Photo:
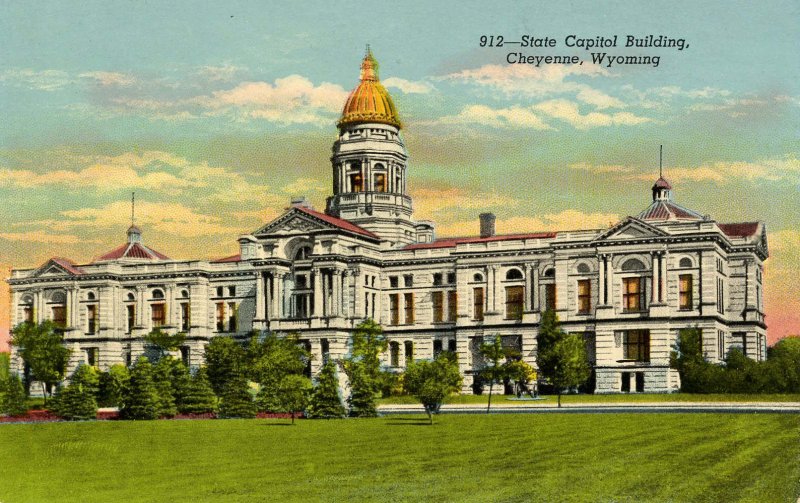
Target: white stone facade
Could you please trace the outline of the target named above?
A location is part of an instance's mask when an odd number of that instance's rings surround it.
[[[435,240],[433,224],[413,221],[411,197],[406,193],[407,157],[398,126],[380,123],[341,124],[332,159],[333,189],[325,213],[316,212],[300,201],[274,221],[239,239],[241,254],[221,260],[175,261],[144,247],[139,229],[129,229],[128,244],[92,263],[76,265],[65,259],[52,259],[39,268],[12,271],[12,326],[23,321],[57,318],[64,327],[65,342],[72,350],[69,372],[82,360],[106,369],[113,364],[131,362],[145,351],[143,337],[155,327],[188,334],[181,356],[192,365],[202,364],[204,346],[214,337],[225,335],[244,337],[251,331],[298,332],[314,354],[312,372],[316,374],[324,357],[338,358],[347,355],[350,330],[366,317],[380,322],[391,344],[384,357],[385,366],[402,370],[407,358],[430,358],[440,350],[455,350],[465,377],[464,393],[471,393],[472,374],[482,366],[477,349],[483,337],[503,336],[505,344],[516,346],[528,362],[535,365],[537,331],[543,310],[554,307],[566,331],[584,333],[595,373],[596,392],[670,392],[678,388],[678,376],[669,367],[669,355],[679,329],[696,326],[702,330],[704,351],[711,362],[720,361],[731,347],[741,347],[749,357],[761,360],[766,356],[766,328],[763,312],[763,262],[768,256],[764,223],[722,224],[672,203],[671,187],[661,178],[653,188],[653,204],[637,217],[629,217],[607,229],[497,236],[488,220],[482,227],[483,237]],[[12,361],[22,370],[15,352]]]

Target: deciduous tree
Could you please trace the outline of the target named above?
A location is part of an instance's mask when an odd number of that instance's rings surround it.
[[[351,355],[343,361],[344,370],[348,377],[351,391],[348,401],[350,408],[350,415],[356,417],[373,417],[377,415],[376,396],[380,389],[380,354],[386,350],[388,342],[383,334],[381,326],[371,319],[366,319],[356,327],[351,335]]]
[[[457,361],[454,354],[449,352],[443,352],[433,361],[427,361],[423,360],[409,363],[406,371],[404,384],[408,392],[414,396],[423,405],[432,425],[432,414],[438,413],[443,402],[447,396],[460,390],[463,380],[459,370]]]
[[[487,415],[490,410],[494,385],[499,382],[502,382],[506,374],[506,369],[504,365],[506,354],[502,345],[502,338],[497,334],[491,341],[482,343],[479,350],[484,359],[485,366],[481,371],[481,377],[490,383],[490,386],[487,409]]]
[[[580,385],[588,379],[591,371],[588,361],[585,345],[580,334],[568,334],[561,329],[556,315],[553,311],[549,310],[544,313],[537,340],[537,364],[542,374],[550,380],[556,390],[558,397],[558,407],[561,407],[561,397],[564,389]]]
[[[205,358],[209,382],[217,396],[221,396],[223,392],[227,382],[235,376],[244,376],[246,364],[245,363],[246,354],[244,348],[236,340],[231,337],[225,336],[219,336],[212,339],[205,349]]]
[[[185,341],[186,337],[186,334],[182,332],[171,334],[163,331],[159,328],[155,328],[145,336],[145,341],[158,352],[160,360],[162,358],[171,351],[177,351]]]
[[[29,367],[32,379],[41,382],[46,403],[47,396],[52,392],[53,387],[63,380],[71,351],[63,345],[63,335],[58,326],[49,319],[39,324],[28,322],[24,322],[13,328],[11,344],[17,347],[20,355],[25,364]]]
[[[276,395],[278,400],[277,412],[290,412],[292,424],[295,422],[295,414],[304,410],[309,404],[310,397],[312,390],[312,385],[309,379],[304,376],[295,374],[290,374],[283,377],[278,386]]]

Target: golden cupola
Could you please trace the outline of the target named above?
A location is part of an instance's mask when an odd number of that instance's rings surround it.
[[[390,95],[380,82],[378,74],[378,65],[369,47],[361,65],[360,83],[349,95],[344,106],[341,118],[336,125],[341,128],[350,125],[365,123],[374,123],[387,124],[401,129],[401,123],[395,106]]]

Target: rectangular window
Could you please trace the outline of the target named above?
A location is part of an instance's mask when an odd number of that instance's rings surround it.
[[[546,310],[556,310],[556,285],[553,283],[545,285],[545,306]]]
[[[679,276],[679,309],[684,310],[691,310],[693,306],[693,276],[690,274],[684,274]]]
[[[649,330],[629,330],[623,332],[623,359],[637,361],[649,361],[650,339]]]
[[[98,367],[99,364],[98,359],[98,348],[86,348],[86,361],[87,365],[94,367]]]
[[[52,319],[55,325],[60,328],[66,328],[66,310],[65,306],[53,306],[52,309]]]
[[[390,366],[395,367],[399,367],[399,342],[393,341],[389,344],[390,354]]]
[[[523,312],[524,286],[508,286],[506,289],[506,319],[513,320],[521,320]]]
[[[450,284],[455,284],[456,282],[456,273],[448,273],[447,276],[447,283]]]
[[[220,302],[216,304],[216,326],[217,332],[223,332],[225,328],[225,311],[224,307],[225,307],[224,303]]]
[[[97,316],[98,316],[97,309],[97,305],[88,305],[87,308],[87,334],[91,335],[96,334],[97,330],[98,321]]]
[[[484,287],[477,287],[473,289],[473,319],[481,322],[484,318]]]
[[[396,276],[390,276],[389,279],[389,284],[390,288],[397,288],[398,286],[398,277]]]
[[[399,325],[399,294],[389,294],[390,319],[390,325]]]
[[[405,293],[404,296],[405,324],[414,324],[414,293]]]
[[[435,359],[441,352],[442,352],[443,348],[442,340],[438,339],[437,339],[433,341],[433,353]]]
[[[407,288],[413,287],[413,275],[408,274],[410,275],[404,275],[404,286]]]
[[[181,303],[181,329],[184,333],[190,330],[191,315],[190,308],[190,303]]]
[[[190,350],[189,346],[182,346],[180,347],[181,359],[182,363],[187,367],[191,366],[190,365]]]
[[[238,329],[238,311],[236,303],[230,302],[232,303],[228,303],[228,331],[232,332],[236,332]]]
[[[636,392],[644,392],[644,372],[636,372],[635,374],[635,378]]]
[[[375,316],[376,304],[377,304],[376,299],[377,294],[372,292],[371,296],[372,296],[371,313],[371,317],[373,320],[377,317]]]
[[[642,310],[644,305],[644,292],[642,277],[633,277],[631,278],[623,278],[623,312],[638,312]]]
[[[160,327],[166,325],[165,304],[161,303],[155,303],[151,305],[151,315],[152,327],[155,328]]]
[[[413,341],[405,341],[404,345],[405,357],[405,361],[406,365],[413,362],[414,358],[414,345]]]
[[[578,280],[577,286],[578,294],[578,313],[583,314],[588,314],[591,310],[591,281],[588,279]]]
[[[442,273],[434,273],[433,276],[433,284],[434,286],[438,286],[442,285],[443,280],[443,276]]]
[[[349,175],[350,182],[351,192],[363,192],[363,182],[362,177],[360,173],[357,173]]]
[[[724,359],[726,355],[725,352],[725,332],[721,330],[718,330],[718,357],[720,360]]]
[[[717,279],[717,308],[719,313],[724,313],[724,281],[721,279]]]
[[[224,288],[220,286],[216,287],[216,296],[219,297],[223,297],[224,293]]]
[[[132,331],[135,325],[135,305],[131,304],[126,306],[127,316],[127,332],[129,335]]]
[[[443,321],[444,312],[443,299],[443,292],[439,291],[432,292],[433,318],[433,323],[439,323]]]
[[[455,322],[457,317],[457,291],[452,290],[448,292],[448,321]]]
[[[630,392],[630,383],[631,373],[629,372],[622,372],[621,375],[621,386],[620,391],[623,392]]]
[[[23,309],[23,318],[24,322],[32,323],[33,321],[33,310],[32,306],[25,306]]]
[[[229,286],[228,289],[228,296],[233,297],[235,297],[236,293],[236,287],[234,286]]]
[[[458,352],[457,351],[457,346],[456,339],[449,339],[448,342],[448,351],[454,353]]]

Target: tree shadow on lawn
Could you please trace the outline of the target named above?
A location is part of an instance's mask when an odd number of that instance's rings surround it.
[[[262,423],[261,426],[295,426],[291,423],[283,423],[272,422],[268,423]]]
[[[390,417],[386,419],[385,424],[393,426],[432,426],[427,417]]]

